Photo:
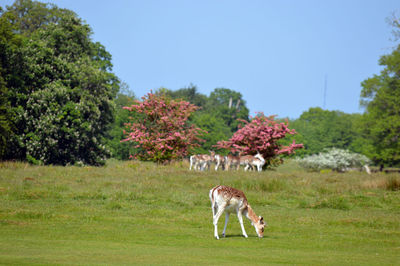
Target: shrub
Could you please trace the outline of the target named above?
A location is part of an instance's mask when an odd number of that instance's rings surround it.
[[[321,153],[305,157],[301,159],[296,159],[299,165],[307,169],[315,171],[319,171],[325,169],[331,169],[335,171],[342,172],[349,168],[361,167],[371,162],[366,156],[348,151],[340,149],[333,148]]]
[[[138,101],[130,107],[123,108],[135,113],[132,123],[126,123],[127,130],[125,133],[127,137],[122,141],[129,141],[134,143],[134,147],[140,149],[132,157],[142,160],[147,160],[164,163],[181,158],[187,155],[190,148],[199,146],[198,142],[203,141],[198,136],[204,131],[194,125],[188,124],[188,118],[198,107],[185,101],[175,101],[163,95],[157,95],[150,93],[146,96],[142,97],[143,102]]]
[[[297,144],[293,141],[289,146],[284,146],[278,141],[284,138],[289,134],[290,135],[296,134],[295,130],[288,129],[288,123],[280,123],[275,121],[273,116],[267,117],[262,114],[259,114],[249,122],[241,120],[244,124],[232,137],[229,141],[220,141],[216,146],[219,148],[228,149],[233,153],[237,152],[243,155],[249,154],[253,155],[258,152],[263,156],[266,161],[266,166],[277,165],[283,161],[276,157],[281,154],[292,154],[295,150],[303,147],[303,144]]]

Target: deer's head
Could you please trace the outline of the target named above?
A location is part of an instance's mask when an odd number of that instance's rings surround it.
[[[254,228],[255,227],[257,235],[258,235],[258,237],[262,238],[264,234],[264,228],[266,225],[262,216],[259,216],[258,219],[257,223],[253,223]]]

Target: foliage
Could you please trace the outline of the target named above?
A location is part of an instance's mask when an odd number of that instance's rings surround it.
[[[192,84],[186,88],[179,89],[174,91],[164,89],[165,95],[170,97],[173,99],[179,99],[187,101],[197,106],[201,109],[203,109],[206,105],[208,100],[207,96],[198,92],[198,88],[194,85]]]
[[[13,159],[26,159],[33,163],[56,164],[102,164],[108,153],[105,144],[105,137],[109,126],[113,119],[113,99],[119,87],[119,81],[111,71],[111,56],[100,43],[92,43],[91,38],[92,33],[90,27],[82,22],[73,12],[52,12],[58,8],[33,1],[18,1],[2,16],[12,16],[16,12],[18,16],[17,20],[9,19],[26,36],[20,49],[12,55],[7,68],[8,76],[7,80],[8,96],[16,129],[15,136],[11,139],[6,158]],[[25,28],[27,23],[32,23],[32,27]]]
[[[50,3],[42,3],[37,1],[27,0],[16,0],[11,6],[7,6],[7,12],[11,15],[9,18],[11,23],[16,26],[16,32],[23,35],[28,36],[35,32],[36,30],[45,28],[49,25],[53,24],[57,24],[63,16],[71,16],[75,17],[77,16],[73,11],[66,9],[59,8],[55,5]]]
[[[242,97],[241,93],[225,88],[217,88],[212,91],[209,96],[199,93],[197,87],[191,84],[189,87],[173,91],[163,88],[158,90],[155,94],[162,94],[172,98],[173,99],[185,100],[199,107],[199,108],[189,120],[200,128],[208,132],[209,133],[202,136],[206,141],[201,144],[201,147],[195,148],[193,151],[197,153],[204,153],[211,149],[221,140],[228,140],[238,129],[239,121],[236,119],[242,119],[248,121],[249,117],[249,112],[245,101]]]
[[[211,113],[225,121],[225,125],[229,128],[232,133],[236,132],[240,123],[239,121],[242,120],[249,121],[249,110],[246,106],[246,103],[243,98],[241,93],[225,88],[216,88],[210,94],[209,99],[206,106],[206,112]]]
[[[123,141],[130,141],[134,143],[135,147],[140,149],[133,157],[143,160],[149,160],[157,162],[166,162],[184,157],[188,154],[188,149],[198,146],[197,142],[202,141],[198,136],[204,131],[188,123],[188,117],[198,108],[186,101],[175,101],[166,96],[150,93],[142,98],[142,102],[138,101],[130,107],[124,107],[125,109],[135,113],[137,115],[132,122],[127,124],[127,138]]]
[[[12,115],[10,111],[11,106],[8,97],[8,89],[6,80],[9,74],[7,70],[13,54],[15,50],[19,47],[21,43],[21,39],[14,33],[15,27],[10,23],[8,19],[11,16],[1,15],[0,18],[0,159],[4,154],[8,145],[8,141],[13,133],[12,120]],[[0,6],[0,14],[4,13],[3,12]]]
[[[327,148],[337,147],[336,148],[353,150],[358,148],[359,151],[364,143],[358,140],[360,134],[357,129],[357,124],[360,119],[360,114],[348,114],[338,111],[334,111],[324,110],[318,107],[315,107],[303,112],[298,119],[291,121],[291,125],[296,131],[299,134],[290,138],[290,140],[294,139],[304,144],[304,150],[300,151],[300,154],[315,154],[322,151]],[[358,146],[354,146],[354,142],[358,142]]]
[[[232,134],[230,130],[226,125],[224,120],[220,117],[206,112],[201,112],[197,111],[193,116],[192,122],[201,129],[207,131],[200,137],[206,141],[200,146],[194,149],[194,153],[198,154],[202,154],[207,153],[211,150],[213,150],[218,141],[225,139],[229,139]]]
[[[294,140],[289,146],[282,146],[278,141],[289,135],[296,134],[295,130],[288,129],[288,123],[283,122],[279,123],[274,120],[274,116],[267,117],[262,114],[259,114],[249,122],[241,120],[244,124],[232,137],[229,141],[219,141],[217,145],[220,148],[228,149],[233,153],[237,152],[243,155],[250,154],[254,155],[258,152],[263,156],[266,161],[266,165],[269,166],[275,164],[279,164],[279,161],[274,160],[279,154],[292,154],[295,150],[303,147],[303,144],[296,144]]]
[[[370,144],[368,152],[369,157],[379,164],[396,165],[400,165],[400,44],[390,54],[380,57],[379,64],[384,67],[380,74],[367,79],[362,82],[361,100],[360,103],[367,109],[363,118],[362,128],[365,138]],[[400,28],[398,21],[392,25],[397,27],[397,32]]]
[[[350,151],[335,148],[331,148],[319,154],[311,155],[301,159],[297,159],[298,163],[303,167],[307,169],[315,171],[319,171],[325,169],[330,169],[335,171],[342,172],[349,168],[362,167],[362,166],[370,164],[370,160],[365,156],[360,154],[349,152]]]
[[[135,153],[135,149],[131,145],[127,145],[121,142],[125,137],[124,133],[125,125],[129,120],[130,112],[122,107],[129,106],[134,104],[135,98],[134,94],[124,89],[126,91],[118,93],[116,99],[114,100],[115,106],[115,120],[111,127],[109,133],[108,146],[111,152],[111,156],[116,159],[125,160],[129,159],[131,154]],[[126,83],[121,85],[126,86]]]

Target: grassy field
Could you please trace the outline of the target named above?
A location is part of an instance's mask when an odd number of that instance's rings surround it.
[[[297,168],[293,162],[284,165],[276,170],[259,173],[229,172],[190,172],[186,163],[180,163],[162,167],[151,163],[109,161],[106,167],[81,167],[31,166],[27,164],[6,162],[0,163],[0,264],[29,265],[42,264],[78,264],[82,265],[141,264],[185,265],[192,264],[225,264],[234,265],[253,264],[360,265],[396,265],[400,264],[400,174],[369,174],[357,172],[342,174],[332,172],[320,173],[309,173]],[[242,238],[238,221],[233,215],[228,226],[227,237],[216,241],[213,237],[212,215],[208,195],[209,189],[218,184],[232,186],[243,190],[256,213],[263,216],[269,225],[262,239],[257,238],[253,228],[246,219],[245,224],[249,239]],[[224,221],[223,216],[218,226],[221,234]]]

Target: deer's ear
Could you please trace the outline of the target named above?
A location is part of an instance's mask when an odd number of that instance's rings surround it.
[[[262,216],[259,216],[260,220],[260,222],[263,222],[264,220]]]

